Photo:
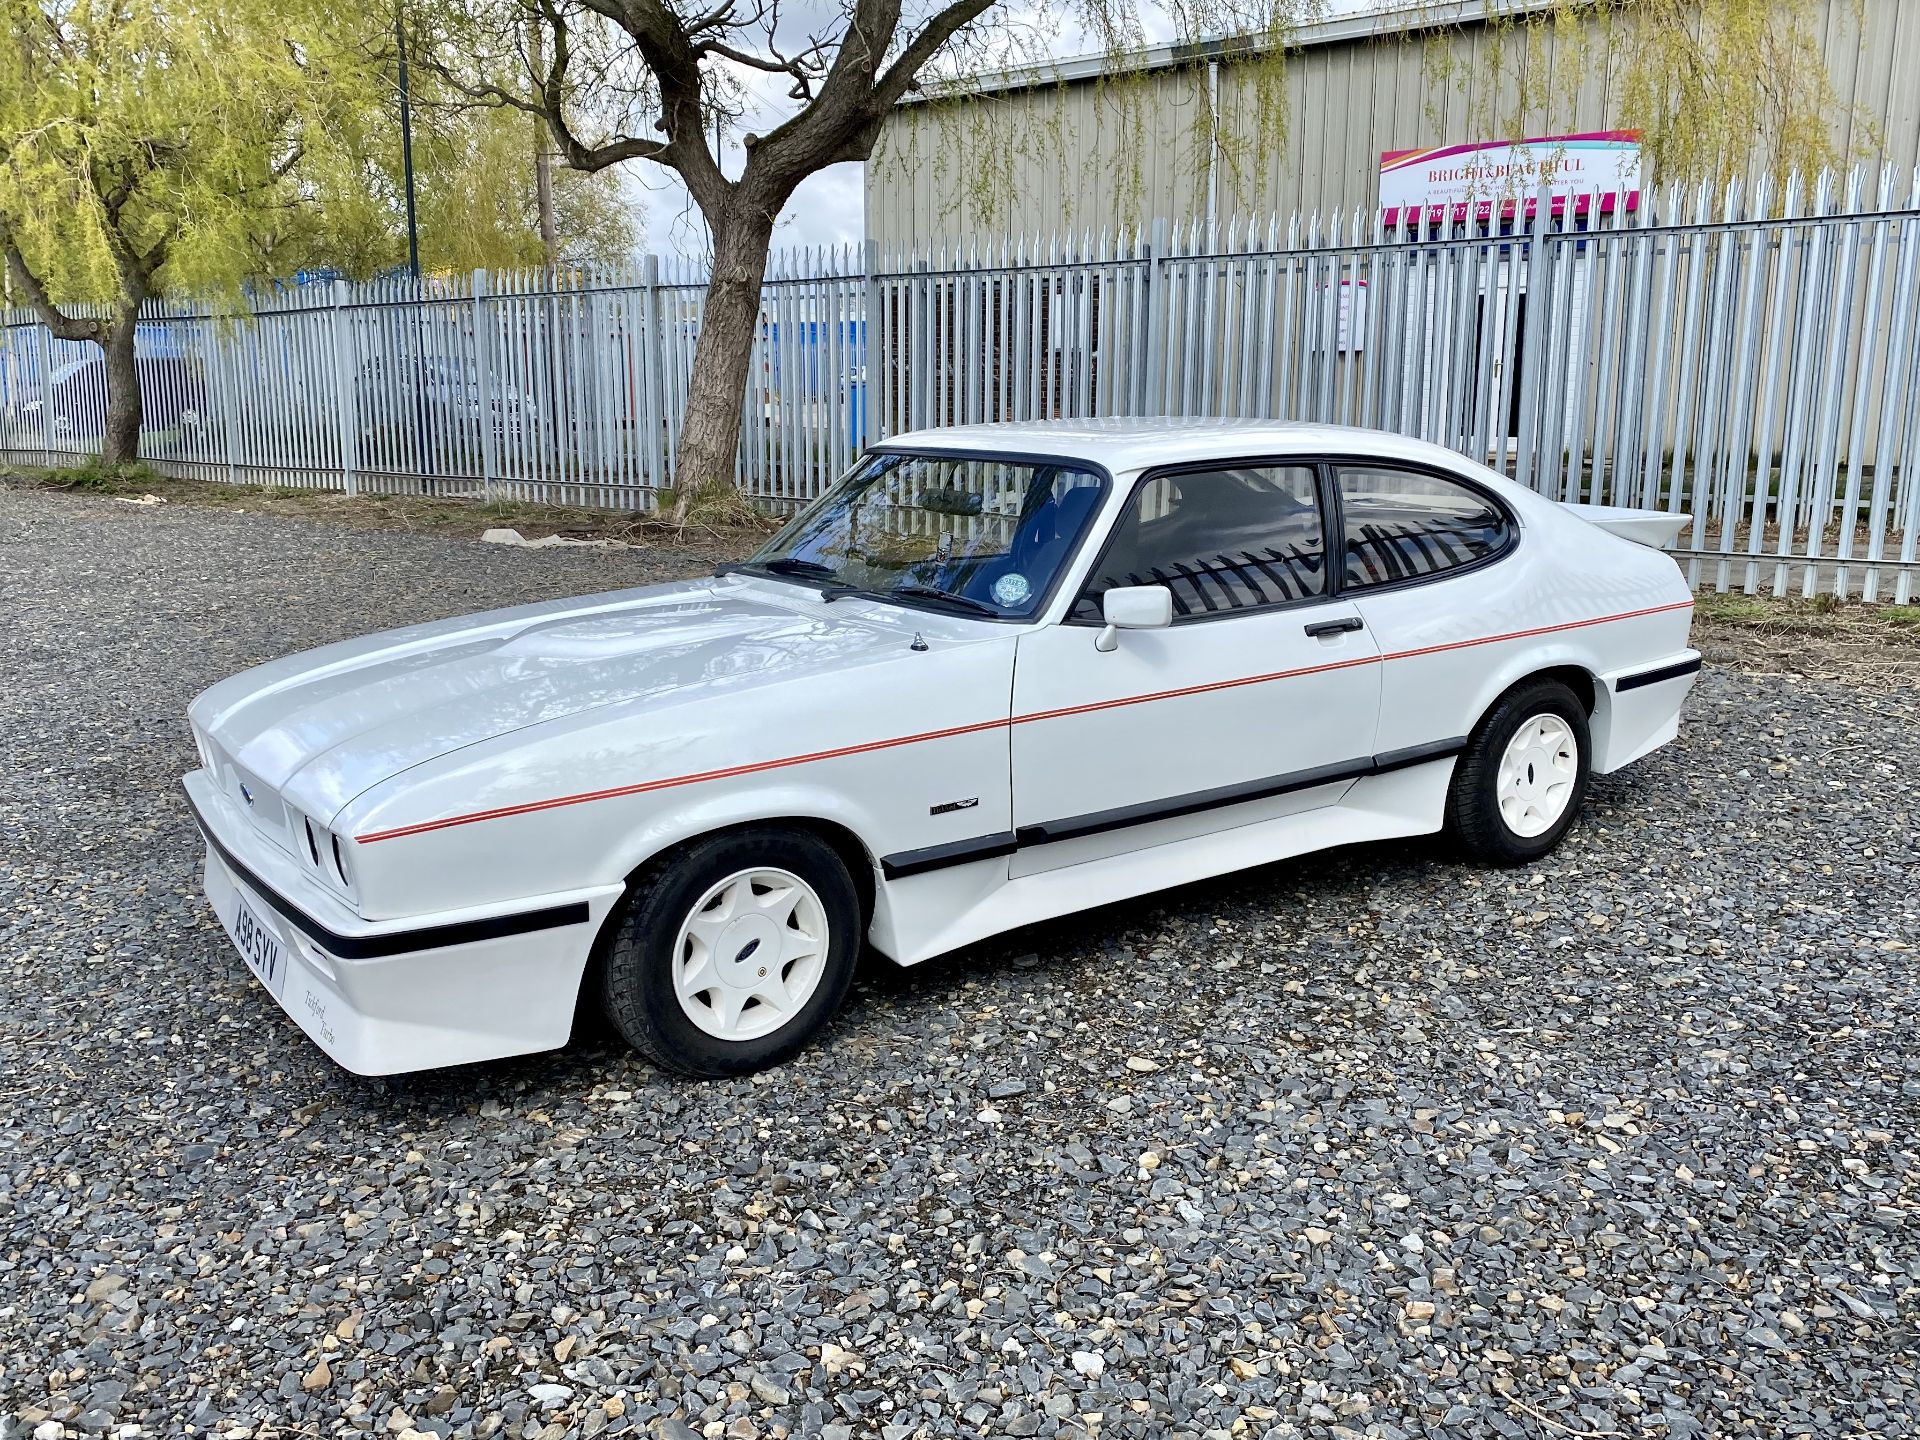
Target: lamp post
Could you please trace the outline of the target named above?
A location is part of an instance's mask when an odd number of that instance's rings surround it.
[[[409,265],[410,272],[417,285],[420,278],[415,185],[411,128],[410,88],[406,44],[400,12],[396,7],[395,30],[398,64],[398,85]]]
[[[414,287],[412,313],[414,373],[412,377],[414,455],[422,473],[423,489],[432,494],[437,488],[432,471],[424,390],[426,371],[420,323],[420,292],[421,274],[418,243],[416,193],[411,130],[411,102],[406,43],[400,9],[396,6],[394,31],[396,40],[397,68],[409,271]]]

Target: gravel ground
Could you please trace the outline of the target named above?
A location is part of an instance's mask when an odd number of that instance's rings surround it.
[[[873,961],[824,1046],[751,1083],[667,1079],[609,1043],[379,1086],[334,1069],[250,981],[197,892],[197,846],[176,782],[193,761],[182,710],[202,685],[264,657],[386,624],[665,577],[695,564],[666,552],[529,552],[281,519],[0,490],[0,1057],[0,1428],[26,1434],[666,1436],[1533,1436],[1910,1435],[1920,1428],[1920,987],[1914,784],[1920,776],[1920,692],[1709,671],[1679,745],[1595,787],[1588,818],[1549,862],[1511,875],[1457,869],[1424,843],[1316,857],[1031,930],[909,972]]]

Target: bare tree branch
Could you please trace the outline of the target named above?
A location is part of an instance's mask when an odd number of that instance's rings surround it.
[[[766,56],[757,55],[717,40],[706,40],[696,44],[693,51],[697,57],[717,55],[741,65],[772,74],[788,74],[802,78],[823,68],[819,58],[827,47],[824,43],[816,42],[806,51],[788,59],[774,51]]]
[[[9,237],[5,242],[5,258],[15,284],[55,338],[68,341],[103,341],[106,326],[96,317],[69,317],[53,303],[40,279],[31,271],[16,244]]]
[[[660,125],[668,140],[655,159],[680,174],[697,204],[708,213],[725,206],[733,189],[707,145],[703,104],[704,95],[699,56],[684,24],[662,0],[587,0],[595,9],[608,8],[631,39],[659,89],[661,105]],[[555,60],[549,73],[556,83],[548,88],[550,99],[558,94],[558,77],[563,74],[561,41],[564,25],[555,0],[539,0],[543,14],[556,29]],[[731,11],[729,4],[710,14]]]
[[[957,32],[990,9],[995,0],[954,0],[954,2],[932,16],[877,81],[870,104],[877,117],[903,96],[920,71]]]
[[[593,173],[630,160],[661,161],[667,146],[665,142],[622,135],[595,144],[580,139],[567,120],[563,101],[567,70],[571,57],[561,26],[554,27],[557,55],[545,75],[532,76],[538,98],[530,100],[494,82],[470,82],[451,67],[435,59],[423,58],[422,63],[461,95],[482,105],[513,109],[544,121],[565,164],[576,171]]]

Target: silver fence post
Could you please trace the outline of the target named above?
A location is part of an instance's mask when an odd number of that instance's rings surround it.
[[[498,473],[498,431],[508,413],[504,394],[496,397],[491,371],[492,308],[488,303],[488,271],[476,268],[472,274],[472,326],[476,388],[479,412],[484,501],[490,504],[494,499],[494,488]]]
[[[237,465],[239,420],[237,386],[231,356],[233,347],[227,344],[219,328],[223,322],[210,318],[207,323],[216,361],[214,366],[216,389],[221,410],[221,426],[225,449],[227,481],[231,485],[238,482]]]
[[[650,478],[653,502],[657,509],[659,493],[670,480],[668,447],[666,442],[665,391],[666,350],[660,320],[660,266],[658,255],[648,254],[642,258],[641,273],[642,298],[641,357],[642,372],[639,389],[643,415],[644,473]]]
[[[1539,395],[1546,351],[1544,333],[1552,318],[1546,308],[1530,304],[1523,344],[1521,384],[1521,409],[1515,479],[1521,485],[1531,486],[1534,466],[1533,449],[1540,435]],[[1551,189],[1543,183],[1537,191],[1527,270],[1527,294],[1535,299],[1545,295],[1550,268],[1547,257],[1547,239],[1551,217]],[[1576,470],[1580,460],[1574,459]]]
[[[929,276],[929,262],[917,260],[913,267],[917,277],[914,286],[913,355],[911,401],[909,423],[911,430],[926,428],[931,410],[931,376],[932,358],[931,335],[932,307],[931,300],[932,282]]]
[[[1171,298],[1163,268],[1168,248],[1168,223],[1164,217],[1152,221],[1145,272],[1147,327],[1138,388],[1139,401],[1134,414],[1155,415],[1164,413],[1167,310]]]
[[[41,417],[42,464],[49,469],[52,465],[52,430],[54,402],[51,378],[52,364],[52,333],[44,324],[36,321],[35,329],[39,342],[39,366],[42,397],[40,419]]]
[[[875,414],[874,378],[883,363],[875,360],[882,307],[879,280],[879,243],[869,236],[863,243],[862,317],[849,371],[859,377],[860,419],[858,434],[853,437],[856,452],[881,435]]]
[[[337,279],[332,282],[330,322],[333,353],[333,371],[340,449],[340,460],[345,492],[349,497],[358,495],[356,401],[349,324],[344,312],[347,281]]]

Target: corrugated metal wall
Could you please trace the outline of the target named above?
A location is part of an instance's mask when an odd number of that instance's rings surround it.
[[[866,233],[884,245],[1128,226],[1158,218],[1184,222],[1208,214],[1208,142],[1202,130],[1207,67],[1155,71],[1130,83],[1147,86],[1145,98],[1123,103],[1111,86],[1083,80],[1009,93],[958,108],[916,104],[895,109],[866,172]],[[1524,42],[1480,25],[1315,45],[1290,58],[1288,136],[1284,149],[1220,166],[1216,203],[1220,222],[1237,213],[1343,211],[1376,203],[1380,151],[1500,138],[1498,118],[1512,113],[1514,62],[1492,64],[1490,50]],[[1827,0],[1818,38],[1837,90],[1851,105],[1835,118],[1834,139],[1846,155],[1908,173],[1920,160],[1920,0]],[[1558,80],[1526,127],[1535,134],[1610,128],[1620,122],[1608,67],[1556,58],[1549,42],[1543,54],[1528,58]],[[1220,67],[1220,113],[1229,148],[1250,151],[1257,132],[1257,82],[1230,64]],[[1601,11],[1589,22],[1601,31],[1596,51],[1625,43],[1612,16]],[[1476,77],[1501,76],[1496,93]]]

